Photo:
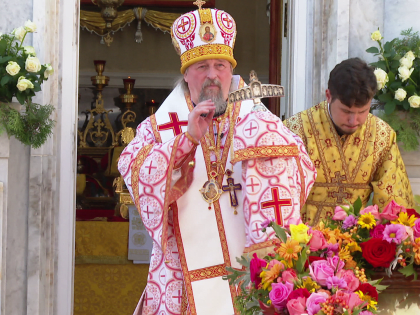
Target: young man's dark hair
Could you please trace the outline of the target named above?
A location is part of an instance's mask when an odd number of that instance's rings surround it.
[[[328,84],[328,90],[329,88],[333,100],[338,99],[345,105],[349,107],[353,106],[360,107],[367,104],[377,92],[377,82],[373,67],[369,66],[366,62],[358,58],[350,58],[336,65],[330,73]]]

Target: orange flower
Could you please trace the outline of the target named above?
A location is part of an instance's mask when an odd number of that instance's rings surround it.
[[[278,278],[282,269],[282,265],[280,264],[275,264],[271,269],[263,272],[262,275],[262,283],[265,284],[267,283],[270,284],[277,278]]]
[[[298,242],[294,240],[290,239],[288,239],[286,243],[282,243],[278,249],[277,250],[278,254],[285,260],[290,263],[293,260],[297,260],[298,258],[298,254],[301,250],[302,249]]]
[[[348,269],[354,269],[357,265],[356,261],[353,260],[353,257],[349,257],[351,258],[349,259],[345,262],[345,268]]]

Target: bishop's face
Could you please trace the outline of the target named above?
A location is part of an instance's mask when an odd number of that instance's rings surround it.
[[[354,106],[349,107],[342,103],[338,98],[333,101],[329,90],[327,88],[326,93],[327,100],[329,104],[331,118],[334,124],[337,131],[340,135],[349,135],[353,133],[364,124],[368,116],[371,104],[371,99],[363,106]]]
[[[195,63],[189,67],[184,74],[184,79],[188,85],[192,101],[197,104],[201,101],[209,99],[220,98],[225,102],[227,100],[232,78],[232,71],[230,63],[226,60],[222,59],[208,59],[210,60],[205,60]]]

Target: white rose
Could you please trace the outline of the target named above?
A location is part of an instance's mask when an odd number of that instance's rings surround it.
[[[411,68],[413,65],[413,60],[410,59],[405,57],[403,57],[398,61],[400,62],[400,66],[402,66],[407,68]]]
[[[374,72],[375,75],[377,80],[378,90],[382,89],[386,84],[389,80],[388,75],[385,71],[379,68],[376,68]]]
[[[406,97],[407,93],[404,89],[400,88],[395,92],[395,99],[399,101],[403,101]]]
[[[12,32],[17,40],[20,41],[22,41],[23,40],[26,33],[26,31],[23,27],[19,27],[19,28],[14,29],[14,31]]]
[[[28,20],[24,23],[24,27],[26,31],[34,33],[37,29],[37,25],[33,22],[29,20]]]
[[[33,72],[33,73],[37,72],[41,70],[41,65],[38,58],[36,57],[28,57],[26,60],[25,65],[25,69],[29,72]]]
[[[54,69],[52,68],[51,64],[47,64],[45,65],[46,69],[44,73],[44,77],[47,78],[54,73]]]
[[[23,47],[26,54],[29,55],[33,56],[34,58],[36,55],[36,53],[34,47],[30,46],[25,46]]]
[[[376,31],[371,34],[371,39],[374,41],[378,41],[382,39],[382,36],[379,30]]]
[[[3,34],[4,33],[0,32],[0,41],[1,39]]]
[[[406,58],[412,61],[414,61],[415,57],[414,53],[412,51],[408,51],[405,55],[404,58]]]
[[[20,69],[20,65],[13,61],[9,61],[7,67],[6,65],[6,70],[9,75],[13,76],[19,73]]]
[[[18,79],[18,81],[17,85],[16,85],[19,90],[20,91],[24,91],[28,88],[33,89],[34,87],[33,83],[30,80],[26,79],[22,76]]]
[[[420,104],[420,97],[416,95],[411,96],[408,100],[408,101],[411,107],[415,108],[419,108]]]
[[[398,69],[399,73],[399,77],[402,79],[402,83],[403,82],[407,80],[408,80],[411,75],[412,71],[413,73],[414,68],[408,69],[408,68],[404,66],[400,66]]]

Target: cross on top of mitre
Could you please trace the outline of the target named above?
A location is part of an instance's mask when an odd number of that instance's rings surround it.
[[[192,3],[197,6],[198,6],[198,9],[201,10],[203,5],[207,2],[206,1],[198,0]]]

